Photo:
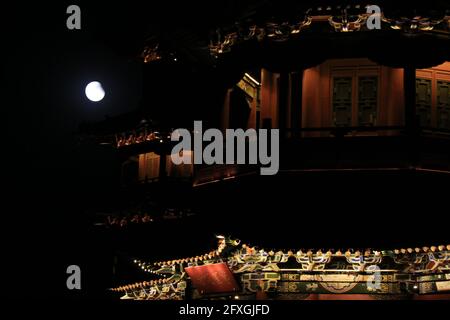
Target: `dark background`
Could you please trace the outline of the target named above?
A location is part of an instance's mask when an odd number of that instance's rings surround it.
[[[152,231],[147,235],[118,235],[104,234],[91,227],[91,218],[86,212],[115,199],[118,193],[117,180],[107,152],[80,146],[76,133],[81,123],[97,121],[136,109],[142,104],[144,85],[143,68],[138,59],[144,38],[155,32],[170,32],[175,29],[197,30],[200,35],[208,33],[211,27],[229,20],[243,6],[242,1],[208,1],[158,4],[134,2],[119,3],[78,1],[82,11],[82,30],[66,30],[66,9],[72,2],[55,3],[47,2],[1,5],[2,119],[5,130],[2,156],[3,190],[1,233],[2,241],[3,294],[14,296],[28,286],[38,287],[39,297],[55,296],[73,298],[104,297],[104,289],[110,285],[111,252],[118,248],[129,255],[146,254],[147,246],[161,257],[201,253],[214,245],[214,233],[230,233],[252,244],[280,248],[316,247],[321,248],[430,246],[443,244],[448,238],[448,177],[404,174],[354,174],[308,175],[296,177],[259,178],[254,181],[235,182],[195,193],[190,201],[198,207],[202,215],[189,222]],[[71,264],[80,265],[85,275],[82,293],[68,292],[65,288],[65,268]],[[85,85],[94,80],[102,81],[107,95],[101,103],[93,104],[84,97]],[[187,104],[196,102],[194,93]],[[202,90],[200,85],[197,93],[201,99]],[[167,108],[177,108],[167,101]],[[185,84],[174,82],[175,87]]]

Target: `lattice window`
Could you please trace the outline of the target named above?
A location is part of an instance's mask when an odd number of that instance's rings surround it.
[[[332,102],[333,108],[333,118],[335,126],[351,126],[352,122],[352,77],[334,77],[333,80],[333,98]]]
[[[431,119],[432,97],[432,81],[428,79],[424,79],[416,78],[416,111],[418,116],[420,120],[420,125],[423,127],[431,127]]]
[[[371,125],[375,125],[377,117],[378,85],[378,77],[359,77],[358,86],[358,124],[361,126]]]
[[[442,81],[437,81],[437,120],[437,124],[438,128],[443,129],[450,129],[450,82]]]
[[[154,180],[159,178],[160,168],[160,156],[155,153],[151,152],[152,153],[148,153],[139,155],[139,181],[149,181]]]

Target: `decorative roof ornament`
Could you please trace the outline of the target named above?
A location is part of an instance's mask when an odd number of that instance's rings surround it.
[[[265,28],[264,27],[266,37],[270,40],[282,42],[287,40],[291,37],[300,33],[302,30],[311,25],[312,21],[312,18],[310,14],[311,10],[308,10],[303,17],[298,20],[291,22],[286,21],[281,23],[275,22],[270,22],[266,23]]]
[[[359,31],[366,21],[369,15],[368,13],[364,12],[360,13],[356,12],[349,6],[341,10],[341,14],[333,16],[330,16],[328,20],[330,24],[335,30],[337,32],[348,32]]]
[[[387,11],[383,12],[382,20],[390,25],[391,29],[397,30],[401,30],[407,33],[414,33],[420,31],[429,31],[433,30],[441,23],[445,30],[445,21],[448,20],[448,12],[442,8],[426,9],[412,9],[401,12],[395,11],[391,12]]]
[[[175,49],[172,48],[163,38],[159,37],[151,37],[145,41],[145,45],[140,57],[146,64],[158,61],[162,61],[174,63],[178,62],[178,54]]]
[[[113,292],[125,294],[124,299],[145,300],[180,300],[186,297],[187,282],[192,281],[186,276],[185,267],[199,266],[207,268],[219,264],[226,264],[229,269],[242,283],[241,294],[250,295],[256,292],[258,285],[265,292],[309,294],[318,289],[322,293],[357,293],[393,295],[419,293],[439,293],[448,290],[450,271],[450,245],[443,245],[418,248],[407,248],[379,251],[371,249],[325,250],[270,250],[254,247],[229,237],[217,235],[218,245],[216,250],[201,256],[164,262],[149,264],[134,259],[135,264],[147,267],[152,264],[154,273],[161,278],[109,289]]]
[[[383,15],[383,21],[389,24],[392,29],[397,30],[402,30],[406,32],[411,33],[419,31],[429,31],[433,30],[435,26],[443,22],[443,19],[434,20],[434,19],[426,17],[417,16],[410,18],[405,17],[395,18],[388,18]]]
[[[232,47],[236,45],[252,39],[260,41],[264,38],[265,34],[264,29],[259,27],[256,25],[252,25],[247,28],[236,24],[236,31],[225,34],[225,36],[222,35],[222,32],[219,28],[215,33],[214,39],[211,39],[209,47],[211,55],[217,57],[224,53],[230,52]]]
[[[211,55],[217,58],[222,54],[230,52],[233,47],[246,41],[255,40],[259,43],[265,39],[276,41],[286,41],[292,36],[299,34],[302,30],[311,24],[312,18],[310,15],[310,10],[308,10],[302,18],[291,23],[287,21],[281,22],[273,22],[273,21],[265,23],[263,27],[253,24],[246,26],[236,24],[234,30],[223,35],[221,30],[217,30],[213,38],[210,42],[209,48]]]
[[[159,49],[159,43],[156,44],[147,46],[146,45],[141,55],[142,59],[143,59],[144,63],[149,63],[155,61],[161,60],[162,59],[162,55]]]

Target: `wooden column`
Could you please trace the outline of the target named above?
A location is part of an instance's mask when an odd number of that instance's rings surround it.
[[[301,137],[300,130],[302,127],[302,85],[303,71],[300,72],[296,72],[290,73],[289,78],[289,126],[292,130],[292,137]]]
[[[225,94],[223,105],[223,107],[221,111],[220,119],[221,125],[221,129],[224,133],[225,131],[225,130],[229,128],[230,124],[230,98],[232,89],[228,89]]]
[[[416,134],[418,122],[417,124],[416,105],[415,106],[416,98],[416,68],[408,66],[404,68],[404,90],[405,112],[405,125],[408,135],[413,135]]]
[[[279,128],[279,85],[280,83],[278,74],[275,74],[265,69],[262,69],[261,78],[261,110],[260,114],[262,127],[264,129]]]
[[[419,147],[418,142],[419,129],[419,125],[416,112],[416,69],[410,66],[404,67],[404,81],[405,121],[406,132],[408,136],[407,142],[408,162],[408,167],[416,167],[418,164],[418,157],[419,153],[417,149]]]
[[[290,118],[288,114],[289,112],[289,105],[288,107],[289,99],[289,77],[287,73],[281,73],[279,78],[278,89],[279,87],[278,96],[278,104],[279,108],[278,110],[279,128],[283,137],[286,137],[289,119]]]
[[[160,166],[159,171],[160,176],[159,179],[162,180],[166,180],[167,176],[167,172],[166,168],[167,162],[167,155],[170,155],[170,151],[166,150],[166,148],[164,148],[160,154]]]

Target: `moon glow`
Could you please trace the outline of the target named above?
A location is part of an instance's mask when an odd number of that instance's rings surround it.
[[[105,92],[100,82],[96,81],[94,81],[89,83],[86,87],[85,92],[86,96],[90,101],[94,102],[98,102],[102,100],[105,96]]]

